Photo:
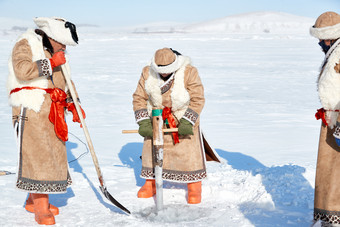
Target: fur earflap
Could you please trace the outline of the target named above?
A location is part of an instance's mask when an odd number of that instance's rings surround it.
[[[74,28],[69,27],[70,23],[65,20],[66,19],[54,17],[50,18],[44,17],[38,17],[33,20],[38,27],[40,29],[46,33],[48,37],[49,37],[56,41],[65,45],[69,45],[73,46],[77,45],[78,39],[75,29],[75,26],[72,24]],[[73,29],[74,31],[71,30]]]

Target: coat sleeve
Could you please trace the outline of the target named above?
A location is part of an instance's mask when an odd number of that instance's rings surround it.
[[[33,56],[31,48],[26,39],[20,40],[22,41],[17,42],[13,49],[12,56],[12,62],[15,75],[18,80],[26,81],[31,80],[37,78],[41,76],[50,76],[52,73],[52,69],[48,58],[42,59],[36,61],[32,61]]]
[[[147,104],[148,96],[145,90],[145,80],[147,79],[148,75],[149,68],[145,67],[142,72],[141,76],[138,82],[137,87],[133,95],[133,110],[135,114],[135,119],[137,123],[142,120],[149,119],[150,119],[150,117],[147,110]]]
[[[185,119],[192,123],[194,125],[196,122],[203,108],[205,103],[204,92],[204,88],[196,68],[192,66],[188,66],[185,73],[186,88],[189,93],[190,97],[190,104],[183,117]]]

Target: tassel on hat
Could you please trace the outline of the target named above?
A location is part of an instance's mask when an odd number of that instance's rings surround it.
[[[42,17],[38,17],[33,19],[38,28],[45,32],[47,36],[60,43],[65,45],[69,45],[74,46],[78,44],[78,38],[75,25],[69,22],[62,18],[52,17],[53,18]]]

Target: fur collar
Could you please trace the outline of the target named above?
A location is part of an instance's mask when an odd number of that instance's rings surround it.
[[[185,87],[184,81],[185,71],[186,66],[191,62],[189,57],[181,56],[177,56],[177,63],[180,62],[180,66],[173,76],[174,80],[174,84],[171,92],[172,110],[177,119],[179,119],[183,116],[189,105],[190,100],[190,96],[188,92]],[[161,88],[166,85],[168,81],[169,81],[173,78],[171,76],[166,83],[161,79],[159,74],[152,65],[153,65],[151,62],[151,66],[149,72],[149,76],[145,83],[145,90],[149,97],[148,104],[147,102],[148,112],[151,117],[151,112],[153,107],[164,108],[162,104],[162,97]]]
[[[329,110],[340,110],[340,74],[335,71],[334,67],[339,64],[340,54],[340,44],[334,48],[334,50],[326,60],[325,59],[326,63],[322,69],[318,81],[318,92],[321,103],[324,109]],[[336,123],[338,115],[338,112],[330,111],[326,111],[326,119],[331,129]]]

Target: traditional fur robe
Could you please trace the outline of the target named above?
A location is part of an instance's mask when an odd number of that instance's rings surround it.
[[[62,193],[66,192],[66,188],[72,183],[68,171],[68,167],[65,143],[57,137],[54,129],[54,125],[50,122],[48,117],[50,112],[51,100],[50,95],[43,90],[36,89],[32,90],[24,90],[11,94],[10,91],[15,88],[26,86],[44,88],[52,88],[57,87],[66,91],[66,84],[60,67],[54,68],[53,75],[53,83],[51,80],[52,70],[48,58],[51,58],[51,54],[43,48],[41,36],[35,33],[34,30],[29,30],[21,36],[14,46],[9,62],[9,75],[7,83],[7,89],[9,97],[9,102],[12,107],[13,119],[13,123],[18,136],[17,141],[19,153],[19,162],[16,186],[22,190],[33,193]]]
[[[320,219],[325,222],[331,224],[340,224],[340,182],[339,178],[340,174],[340,148],[336,143],[333,134],[336,121],[340,122],[338,112],[328,111],[326,113],[327,127],[323,122],[321,127],[316,172],[315,190],[314,211],[314,219],[316,220]],[[338,45],[327,59],[325,59],[318,81],[318,89],[320,100],[325,110],[333,110],[340,109],[340,45]]]
[[[136,122],[146,119],[150,119],[152,107],[162,108],[167,107],[171,108],[177,125],[181,118],[184,118],[193,124],[194,135],[179,136],[179,143],[175,144],[171,133],[164,134],[163,178],[164,180],[187,183],[200,181],[206,177],[206,169],[203,145],[200,129],[199,116],[203,108],[205,100],[204,97],[204,89],[196,68],[191,65],[189,57],[177,56],[179,59],[175,62],[181,65],[179,68],[167,81],[163,81],[151,65],[144,68],[136,90],[133,96],[133,107],[135,112]],[[142,165],[141,178],[154,179],[154,170],[152,148],[152,138],[145,137],[142,154]],[[165,124],[164,127],[169,127]]]

